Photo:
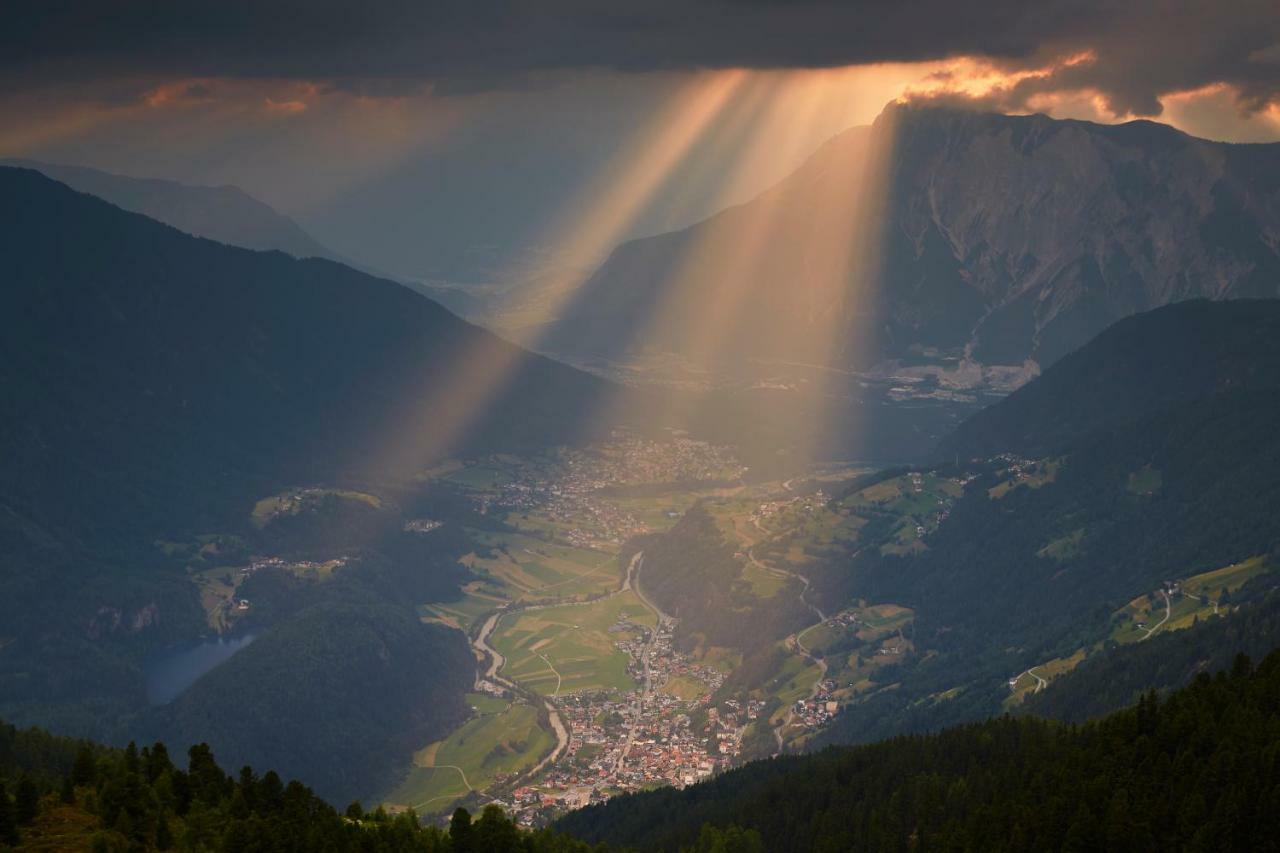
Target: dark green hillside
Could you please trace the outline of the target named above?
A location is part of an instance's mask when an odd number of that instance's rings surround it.
[[[676,636],[678,642],[687,647],[695,645],[699,637],[709,643],[737,648],[750,654],[762,650],[779,638],[805,625],[809,617],[807,609],[793,594],[780,595],[761,601],[741,579],[743,558],[736,555],[708,511],[700,505],[694,505],[670,531],[639,543],[646,553],[640,587],[667,613],[680,619]]]
[[[345,800],[395,783],[404,757],[467,717],[462,695],[471,686],[475,666],[462,634],[440,626],[421,624],[411,608],[380,600],[350,585],[273,629],[214,670],[140,726],[145,732],[169,742],[208,741],[231,766],[261,762],[308,781],[325,796]]]
[[[146,721],[146,660],[229,626],[210,606],[207,589],[235,575],[255,554],[290,561],[345,559],[336,584],[272,569],[253,577],[246,590],[260,598],[239,624],[259,633],[258,641],[215,687],[201,688],[217,746],[245,761],[255,748],[289,772],[318,769],[315,760],[332,760],[331,773],[313,776],[326,791],[346,791],[406,736],[421,735],[452,719],[463,684],[455,667],[460,638],[417,627],[410,607],[456,589],[458,537],[442,530],[427,540],[402,530],[416,498],[408,487],[390,486],[378,497],[375,474],[406,481],[431,459],[381,453],[389,437],[408,434],[427,443],[442,429],[435,411],[419,411],[473,359],[510,362],[511,378],[449,449],[460,454],[526,450],[574,440],[584,420],[565,413],[590,411],[609,386],[597,379],[513,347],[400,286],[324,260],[299,261],[279,252],[253,252],[193,237],[23,169],[0,168],[0,497],[0,715],[119,743]],[[361,494],[296,501],[301,510],[253,518],[257,503],[297,488],[355,483]],[[194,707],[175,707],[172,723],[181,738],[203,739]],[[298,720],[278,692],[286,685],[317,714]],[[322,696],[316,690],[353,683],[365,691]],[[368,647],[380,622],[386,656]],[[303,753],[307,744],[324,744],[327,755]]]
[[[1240,611],[1225,619],[1208,619],[1182,631],[1158,635],[1149,642],[1122,646],[1083,662],[1079,667],[1051,682],[1045,690],[1030,695],[1020,709],[1025,713],[1078,723],[1126,707],[1148,690],[1170,691],[1188,683],[1201,672],[1213,673],[1228,668],[1234,655],[1242,650],[1253,657],[1264,657],[1271,649],[1280,648],[1280,593],[1273,578],[1263,578],[1231,597],[1240,602]]]
[[[0,306],[5,457],[6,502],[28,539],[39,540],[37,529],[70,530],[95,543],[129,531],[188,526],[243,509],[242,501],[270,493],[272,485],[323,481],[357,468],[411,399],[424,399],[458,370],[451,356],[497,357],[518,351],[403,288],[323,260],[297,261],[278,253],[256,253],[201,240],[75,192],[28,170],[1,169],[0,254],[5,267]],[[600,381],[536,356],[516,357],[517,371],[508,390],[491,404],[503,417],[480,418],[457,451],[531,448],[566,440],[574,429],[562,412],[588,404],[602,389]],[[434,421],[424,417],[421,432],[430,436]]]
[[[816,755],[755,763],[684,791],[668,789],[624,797],[565,816],[558,827],[589,840],[669,852],[694,843],[705,824],[756,830],[771,853],[822,853],[853,850],[1083,851],[1088,850],[1272,850],[1280,823],[1280,653],[1269,656],[1255,672],[1243,656],[1228,673],[1204,677],[1165,700],[1147,695],[1135,707],[1081,728],[1033,719],[1002,718],[926,736],[904,737],[871,746],[827,750]]]
[[[1001,453],[1035,456],[1051,454],[1081,442],[1098,430],[1118,428],[1196,400],[1229,391],[1280,389],[1280,300],[1240,300],[1221,302],[1198,300],[1176,304],[1119,321],[1085,346],[1056,362],[1040,377],[997,404],[974,414],[943,441],[936,455],[939,459],[986,457]]]
[[[1110,610],[1168,578],[1183,577],[1266,553],[1280,540],[1280,520],[1273,511],[1280,496],[1280,394],[1239,392],[1202,400],[1080,444],[1061,463],[1054,480],[1038,487],[1017,486],[999,498],[991,495],[1003,478],[989,474],[974,481],[929,543],[930,550],[915,558],[873,557],[856,564],[863,589],[879,600],[905,601],[923,612],[917,631],[947,630],[949,643],[977,641],[994,630],[1020,645],[1041,639],[1074,641]],[[1129,486],[1131,476],[1148,468],[1161,471],[1162,485],[1155,493],[1135,493]],[[1082,530],[1070,553],[1044,550]]]
[[[917,615],[909,633],[915,652],[894,675],[893,687],[853,702],[819,738],[823,743],[859,742],[997,714],[1008,695],[1007,680],[1030,668],[1083,653],[1107,653],[1125,604],[1169,582],[1272,553],[1280,536],[1280,395],[1276,391],[1280,302],[1214,303],[1201,301],[1165,308],[1127,319],[962,429],[962,435],[1004,436],[1013,450],[960,465],[973,478],[918,554],[897,555],[869,546],[869,526],[852,557],[828,560],[813,576],[819,587],[849,596],[910,606]],[[1184,382],[1166,379],[1150,356],[1166,354],[1179,371],[1178,340],[1208,367],[1183,371]],[[1051,453],[1027,459],[1017,436],[1057,435],[1054,424],[1071,423],[1071,440],[1049,438]]]

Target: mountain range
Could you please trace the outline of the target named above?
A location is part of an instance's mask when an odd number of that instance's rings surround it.
[[[1012,116],[893,104],[868,128],[855,128],[829,141],[792,175],[755,199],[688,228],[620,245],[545,333],[542,348],[576,358],[625,360],[647,350],[696,357],[696,335],[679,325],[728,316],[729,338],[715,356],[729,364],[746,359],[802,361],[820,356],[837,366],[866,370],[896,364],[932,364],[944,367],[1047,366],[1123,316],[1191,298],[1273,297],[1280,293],[1280,144],[1238,145],[1193,138],[1166,125],[1143,121],[1111,126],[1035,115]],[[815,260],[831,255],[833,241],[851,256],[847,269],[815,270]],[[680,319],[653,316],[677,287]],[[719,263],[700,260],[710,246]]]
[[[805,748],[862,743],[1028,709],[1076,720],[1115,710],[1149,688],[1174,689],[1240,651],[1263,652],[1280,640],[1274,577],[1280,539],[1280,300],[1280,241],[1280,147],[1211,144],[1147,122],[1115,127],[897,106],[874,125],[836,137],[796,174],[759,198],[687,230],[621,245],[550,330],[545,348],[596,362],[681,347],[737,292],[723,347],[708,355],[735,365],[829,360],[852,386],[926,367],[937,385],[1002,366],[1027,384],[958,425],[924,463],[861,476],[803,506],[812,540],[736,543],[700,498],[670,529],[624,545],[624,555],[645,549],[645,591],[680,620],[672,641],[687,650],[710,643],[743,655],[723,690],[747,693],[790,656],[865,673],[864,658],[891,649]],[[67,171],[68,179],[185,227],[168,226],[25,168],[0,167],[0,448],[0,717],[120,743],[132,738],[210,742],[225,762],[271,764],[337,799],[389,789],[413,749],[439,739],[465,719],[475,663],[457,627],[424,623],[416,605],[448,599],[475,576],[458,562],[477,548],[466,532],[501,524],[423,475],[448,455],[532,454],[608,434],[593,418],[619,391],[608,381],[514,346],[406,287],[309,253],[319,249],[296,225],[242,194]],[[838,837],[778,820],[762,824],[729,803],[740,789],[771,804],[810,767],[864,803],[866,779],[919,775],[933,749],[955,750],[962,776],[985,741],[1026,742],[1055,762],[1097,743],[1033,723],[1000,721],[912,743],[911,759],[896,765],[882,746],[751,771],[692,793],[635,798],[564,824],[592,838],[664,848],[690,843],[700,822],[751,824],[768,839]],[[859,299],[813,300],[799,271],[849,225],[836,184],[869,180],[862,167],[883,157],[883,214],[852,240],[878,257]],[[204,591],[221,583],[240,597],[239,652],[161,705],[147,697],[154,660],[228,627]],[[859,609],[870,602],[908,613],[890,647],[800,644],[813,615]],[[1242,703],[1274,688],[1275,660],[1256,675],[1247,667],[1176,700],[1194,709],[1234,691]],[[757,262],[685,279],[706,246],[748,246],[765,222],[777,230]],[[1094,730],[1119,741],[1136,726],[1172,739],[1145,704]],[[816,416],[752,384],[760,408],[787,409],[771,427]],[[778,443],[761,418],[731,433],[777,457]],[[686,423],[722,429],[737,409],[688,407]],[[1086,833],[1090,818],[1053,806],[1053,833]],[[672,325],[654,325],[673,279],[685,284]],[[914,514],[904,528],[877,487],[892,482]],[[759,557],[787,568],[756,587],[742,573]],[[652,804],[684,815],[653,831],[637,829]],[[1052,670],[1053,684],[1010,696],[1036,669]],[[498,365],[502,379],[479,395],[476,365]],[[1152,638],[1161,600],[1180,631]],[[877,415],[881,429],[914,416],[906,405]],[[898,805],[877,800],[866,821],[896,819]],[[770,754],[773,731],[759,723],[754,754]],[[1120,805],[1081,791],[1094,813]],[[1003,838],[1028,814],[1019,800]],[[1135,799],[1155,796],[1125,775]],[[887,838],[871,828],[842,839]],[[922,498],[926,479],[945,499]],[[246,232],[223,228],[242,214]]]
[[[234,246],[258,250],[277,250],[298,258],[314,257],[343,260],[312,237],[294,221],[235,186],[196,186],[168,180],[124,176],[87,167],[16,159],[2,159],[0,165],[37,171],[80,192],[99,197],[127,211],[141,214],[190,234]]]

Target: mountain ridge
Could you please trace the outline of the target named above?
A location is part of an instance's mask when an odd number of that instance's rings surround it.
[[[243,249],[190,235],[27,170],[0,167],[0,256],[6,264],[0,294],[0,477],[0,715],[117,740],[147,709],[145,665],[157,652],[186,645],[215,631],[191,563],[231,573],[257,553],[309,556],[291,542],[285,523],[255,527],[250,516],[259,500],[320,483],[367,483],[378,474],[411,483],[436,454],[532,451],[573,441],[598,426],[564,418],[563,411],[593,411],[614,386],[506,343],[411,290],[328,261]],[[403,732],[435,733],[458,711],[465,683],[438,668],[467,654],[461,636],[427,629],[399,593],[453,584],[458,554],[441,542],[425,554],[389,500],[319,502],[316,512],[288,520],[322,526],[352,564],[306,593],[319,605],[306,616],[333,634],[354,630],[340,605],[358,593],[398,631],[386,653],[415,679],[409,687],[390,665],[369,669],[366,694],[332,696],[310,734],[357,721],[366,701],[379,701],[390,716],[405,716]],[[509,366],[509,374],[455,437],[436,410],[457,380],[459,355]],[[310,657],[303,631],[283,631],[273,640],[261,639],[228,664],[229,672],[270,672],[269,652],[341,674],[356,658]],[[306,727],[273,713],[268,736],[233,727],[220,731],[233,755],[271,749],[284,768],[306,757],[295,748]],[[194,684],[223,707],[280,708],[272,679],[229,680],[220,691]],[[362,776],[319,775],[328,790],[345,792],[379,784],[355,755],[342,756],[355,740],[331,740],[334,758]],[[265,605],[255,631],[288,627],[303,596],[294,589],[273,620]],[[410,701],[422,689],[438,691],[437,714]],[[404,453],[386,453],[386,441],[408,435]],[[371,752],[400,736],[389,725],[384,738]],[[169,731],[189,732],[180,718]]]
[[[988,365],[1018,365],[1031,359],[1046,366],[1122,316],[1191,297],[1273,296],[1280,292],[1280,144],[1233,145],[1202,140],[1156,123],[1142,122],[1113,126],[1035,116],[1008,116],[933,107],[890,106],[867,133],[857,128],[830,140],[786,180],[752,200],[682,230],[624,244],[602,265],[547,335],[545,349],[579,357],[625,358],[641,345],[620,320],[680,283],[679,303],[710,317],[715,295],[736,291],[744,305],[725,358],[765,357],[771,347],[796,355],[803,341],[781,340],[771,327],[802,324],[804,256],[817,246],[806,232],[835,228],[823,214],[840,206],[814,190],[814,174],[854,182],[856,167],[876,147],[887,187],[877,283],[827,320],[837,335],[858,337],[857,347],[836,343],[836,360],[860,369],[885,360],[917,361],[943,355]],[[750,226],[769,222],[772,249],[756,268],[737,269],[733,280],[710,269],[700,280],[676,280],[676,272],[708,244],[752,247]],[[658,317],[651,347],[679,349],[687,336],[665,333]]]
[[[239,247],[257,250],[279,250],[296,258],[319,257],[346,263],[342,258],[319,243],[291,218],[279,212],[235,185],[195,185],[157,178],[142,178],[115,174],[89,167],[14,158],[0,159],[0,165],[37,171],[78,191],[97,196],[125,210],[152,218],[192,235]]]

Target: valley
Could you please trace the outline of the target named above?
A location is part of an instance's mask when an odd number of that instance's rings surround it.
[[[467,571],[456,595],[420,604],[420,617],[466,635],[477,664],[468,718],[444,739],[414,747],[409,775],[382,797],[388,807],[441,815],[460,803],[501,803],[525,826],[542,825],[564,811],[653,786],[692,784],[752,758],[797,748],[834,718],[843,704],[880,688],[871,679],[909,653],[910,609],[891,604],[861,604],[826,613],[806,573],[818,554],[851,547],[867,519],[849,512],[849,506],[873,506],[899,520],[892,531],[931,525],[954,487],[946,480],[905,477],[837,505],[825,489],[837,491],[866,469],[837,466],[787,480],[755,482],[729,449],[672,433],[653,439],[617,430],[612,440],[578,450],[564,449],[535,457],[501,455],[444,464],[423,474],[426,487],[448,493],[452,504],[466,508],[465,543],[458,564]],[[767,608],[788,600],[804,614],[801,628],[765,643],[772,659],[742,680],[743,648],[698,637],[691,645],[680,617],[664,611],[649,589],[645,542],[674,528],[695,506],[705,508],[734,549],[740,595]]]
[[[422,616],[466,633],[477,661],[472,717],[445,740],[419,748],[407,781],[384,797],[390,808],[412,807],[420,813],[444,813],[459,803],[500,803],[522,826],[541,826],[562,812],[606,800],[619,793],[695,783],[753,758],[802,749],[842,714],[903,689],[901,678],[919,663],[912,608],[890,602],[844,601],[831,588],[829,558],[846,559],[869,547],[881,558],[904,559],[923,552],[975,476],[912,471],[871,476],[864,470],[840,468],[783,481],[746,483],[727,450],[676,437],[656,442],[622,434],[610,444],[539,460],[505,456],[450,466],[439,474],[482,514],[508,527],[504,532],[469,529],[473,550],[461,558],[474,577],[460,586],[461,598],[423,605]],[[754,648],[719,643],[706,634],[706,615],[673,616],[652,599],[646,546],[661,560],[661,547],[644,543],[670,534],[697,506],[726,544],[737,572],[731,608],[768,608],[791,600],[799,625]],[[1039,490],[1054,481],[1060,461],[998,458],[995,484],[981,486],[981,499],[996,505],[1015,489]],[[1089,650],[1029,667],[1010,682],[1005,708],[1011,708],[1106,645],[1102,636]],[[1264,570],[1258,560],[1186,580],[1180,602],[1218,582],[1232,590]],[[1206,600],[1195,615],[1181,604],[1159,630],[1176,630],[1213,615],[1214,603]],[[942,705],[969,687],[959,679],[925,700]],[[1115,615],[1116,642],[1122,638],[1135,603]],[[683,474],[677,486],[667,479],[672,471]]]
[[[60,3],[17,3],[0,36],[0,404],[0,853],[874,853],[1272,850],[1280,836],[1280,20],[1271,3],[526,3]]]
[[[492,528],[466,527],[470,549],[459,559],[469,572],[456,598],[422,604],[421,617],[466,634],[477,663],[471,717],[444,740],[418,747],[408,779],[383,797],[388,807],[442,814],[459,804],[499,803],[523,826],[541,826],[568,810],[606,801],[619,793],[693,784],[755,758],[808,749],[849,711],[868,712],[895,695],[940,713],[961,695],[986,695],[983,707],[1012,709],[1092,656],[1105,655],[1113,646],[1183,629],[1226,613],[1218,601],[1270,569],[1262,558],[1181,578],[1116,610],[1108,627],[1076,652],[1029,664],[1001,690],[962,674],[920,693],[913,682],[936,658],[964,653],[937,640],[921,649],[913,606],[865,599],[850,586],[847,565],[867,554],[882,562],[924,557],[961,499],[996,507],[1055,485],[1067,463],[1059,456],[1031,460],[1007,454],[984,462],[974,471],[903,469],[873,473],[864,468],[837,466],[784,480],[754,481],[729,450],[672,433],[657,440],[619,431],[609,442],[534,458],[503,456],[450,464],[433,473]],[[724,599],[690,610],[698,573],[723,561],[730,574]],[[1087,539],[1081,532],[1049,546],[1042,560],[1068,560]],[[686,591],[672,599],[671,582]]]

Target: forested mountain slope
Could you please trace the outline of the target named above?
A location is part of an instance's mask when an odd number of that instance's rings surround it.
[[[1042,456],[1085,441],[1100,430],[1121,428],[1179,406],[1227,392],[1273,392],[1280,388],[1280,300],[1235,300],[1213,303],[1198,300],[1165,307],[1117,322],[1084,347],[1063,358],[1033,382],[969,418],[943,441],[935,457],[946,460],[1012,453],[1024,456]]]
[[[347,599],[379,612],[386,647],[371,658],[347,655],[323,657],[297,631],[260,639],[235,666],[239,676],[206,693],[209,715],[236,709],[261,713],[269,732],[234,726],[224,717],[224,747],[278,749],[271,762],[294,773],[291,761],[308,737],[335,744],[333,774],[315,776],[328,793],[368,775],[358,753],[383,749],[391,739],[443,724],[455,713],[465,673],[447,672],[458,659],[461,635],[445,637],[416,623],[412,595],[455,588],[457,554],[445,540],[424,546],[403,529],[409,504],[351,491],[311,501],[273,496],[337,481],[365,483],[378,474],[410,482],[433,459],[413,448],[437,446],[436,454],[529,450],[574,440],[584,423],[565,411],[593,411],[607,383],[519,349],[453,316],[423,296],[325,260],[295,260],[279,252],[254,252],[187,235],[26,170],[0,167],[0,714],[101,737],[119,738],[146,706],[144,664],[161,650],[211,632],[213,612],[191,573],[223,566],[228,576],[247,565],[252,554],[346,562],[335,582],[278,597],[277,619],[293,618],[303,600],[325,606],[311,613],[312,627],[330,636],[361,640],[361,620],[340,609]],[[363,696],[340,692],[329,697],[323,727],[293,726],[283,695],[269,695],[327,670],[344,678],[360,670],[368,691]],[[433,395],[457,385],[460,372],[486,360],[505,365],[507,383],[478,400],[474,419],[446,443],[444,405]],[[377,730],[383,746],[337,738],[328,727],[358,724],[370,700],[403,726]],[[273,650],[295,668],[283,679],[249,677],[271,668],[261,660]],[[274,625],[270,594],[248,614],[259,632]],[[298,511],[252,518],[258,502],[283,500]],[[190,709],[174,708],[175,722],[196,720]],[[421,691],[437,690],[439,702],[423,707]],[[406,453],[387,455],[387,442],[405,442]],[[191,727],[178,725],[183,738],[201,738]]]
[[[1039,664],[1105,650],[1135,619],[1128,602],[1151,595],[1153,612],[1165,606],[1158,587],[1237,565],[1273,569],[1280,525],[1273,510],[1280,498],[1280,397],[1274,389],[1275,332],[1280,315],[1275,302],[1222,303],[1198,302],[1153,311],[1124,321],[962,429],[960,436],[974,436],[976,452],[957,452],[966,482],[962,495],[913,554],[862,546],[849,561],[832,560],[815,579],[832,593],[908,605],[917,613],[910,634],[915,650],[898,688],[850,708],[822,738],[832,741],[863,740],[996,713],[1008,693],[1004,681]],[[1182,380],[1161,377],[1164,354],[1175,368],[1186,360],[1174,353],[1179,343],[1194,354]],[[1017,443],[1042,431],[1049,436],[1048,445]],[[990,436],[1009,436],[1013,446],[1005,451]],[[1199,593],[1225,604],[1221,588]],[[1075,425],[1069,433],[1054,431],[1059,420]]]

